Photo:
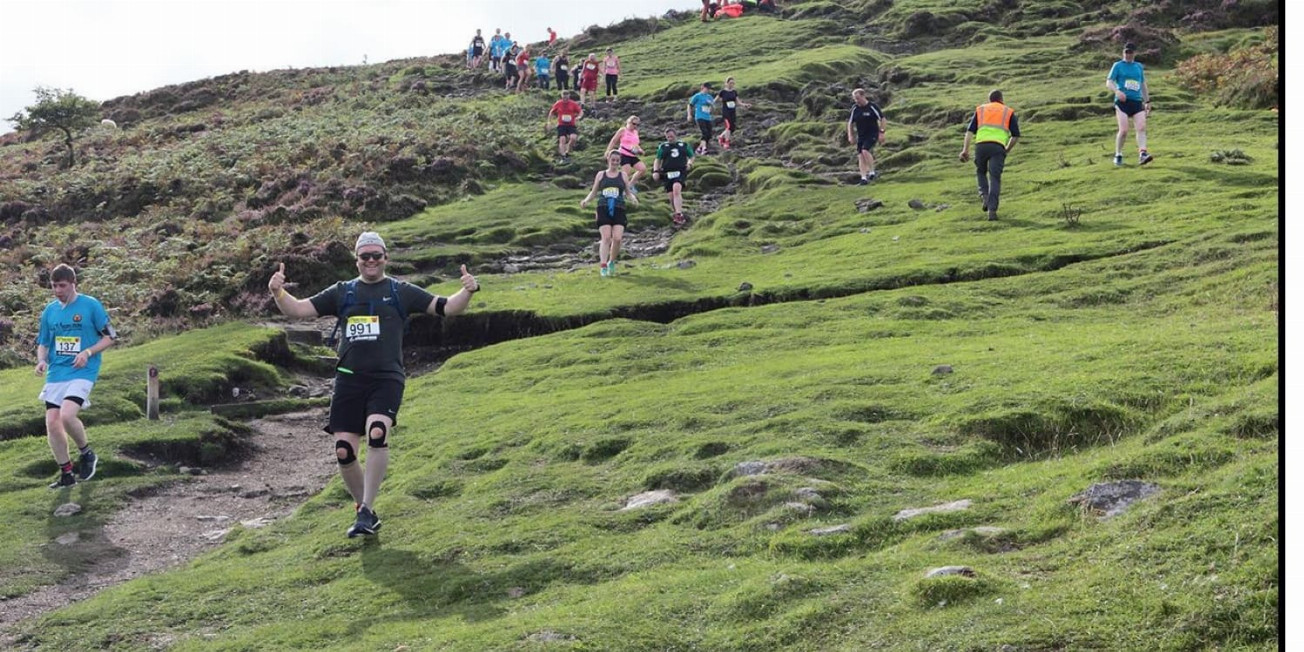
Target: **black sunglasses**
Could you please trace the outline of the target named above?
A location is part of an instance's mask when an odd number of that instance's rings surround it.
[[[385,258],[385,253],[379,252],[366,252],[357,254],[357,258],[362,261],[378,261]]]

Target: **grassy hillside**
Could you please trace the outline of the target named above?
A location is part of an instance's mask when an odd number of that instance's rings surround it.
[[[363,226],[377,226],[395,246],[395,268],[441,292],[457,263],[487,270],[471,313],[449,323],[443,344],[491,341],[484,332],[549,332],[464,352],[408,384],[390,472],[377,506],[386,526],[376,541],[344,539],[353,504],[338,481],[273,526],[233,530],[219,549],[182,569],[136,580],[17,628],[18,644],[34,648],[579,650],[1156,649],[1275,649],[1279,642],[1278,114],[1217,107],[1174,82],[1172,62],[1255,36],[1239,13],[1192,34],[1174,7],[1147,13],[1109,2],[793,2],[782,19],[632,21],[581,35],[575,49],[614,45],[629,69],[626,99],[587,120],[576,165],[556,168],[541,127],[550,97],[499,95],[488,78],[439,59],[208,80],[113,102],[138,122],[83,142],[114,154],[80,169],[56,171],[35,161],[56,145],[40,141],[0,145],[0,183],[20,239],[0,260],[14,280],[0,294],[18,334],[46,299],[31,270],[73,255],[136,345],[109,351],[98,395],[109,408],[92,432],[107,464],[82,515],[54,520],[49,451],[37,436],[0,442],[0,503],[20,526],[7,535],[0,591],[13,597],[76,574],[79,562],[50,543],[66,531],[92,531],[134,492],[180,477],[169,466],[145,473],[126,458],[132,451],[170,447],[215,457],[238,455],[241,426],[191,412],[156,425],[139,420],[138,369],[164,358],[194,390],[175,390],[170,408],[207,403],[236,383],[276,392],[296,358],[272,330],[238,323],[266,319],[263,285],[276,260],[307,290],[349,273],[348,243]],[[699,82],[733,75],[746,102],[738,149],[702,160],[686,198],[695,222],[659,255],[631,259],[609,280],[586,268],[501,274],[504,259],[591,248],[590,216],[578,208],[606,140],[628,113],[641,115],[646,138],[683,121],[684,103]],[[1114,122],[1102,81],[1119,48],[1108,36],[1153,35],[1151,166],[1111,165]],[[970,165],[957,162],[965,116],[996,86],[1019,113],[1024,136],[1007,164],[999,222],[983,220]],[[855,160],[843,137],[850,90],[861,85],[882,97],[889,123],[878,182],[866,188],[844,184]],[[1150,482],[1158,493],[1106,518],[1069,500],[1098,482]],[[36,414],[36,378],[12,368],[0,393],[0,410],[16,423]],[[667,224],[667,202],[649,185],[630,229],[647,233]],[[130,182],[155,189],[139,205],[118,204]],[[176,102],[221,87],[202,109],[178,110]],[[671,501],[627,510],[630,498],[653,490]],[[902,511],[965,501],[968,507],[905,518]],[[925,577],[943,566],[967,566],[966,574]]]

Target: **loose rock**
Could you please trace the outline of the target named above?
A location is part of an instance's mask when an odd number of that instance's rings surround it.
[[[849,524],[840,524],[833,526],[809,530],[808,533],[815,536],[825,536],[834,534],[850,532],[853,527]]]
[[[619,511],[624,511],[646,507],[669,502],[677,502],[678,499],[674,492],[669,490],[655,490],[641,493],[631,497],[627,500],[626,505]]]
[[[894,521],[901,521],[916,517],[924,514],[948,512],[966,510],[973,504],[968,498],[948,503],[921,508],[914,508],[904,509],[898,512],[893,518]]]
[[[942,375],[949,374],[953,373],[953,367],[950,365],[939,365],[933,369],[932,374],[935,375]]]
[[[73,503],[64,503],[54,510],[54,516],[59,517],[66,517],[74,515],[80,512],[82,508],[79,504]]]
[[[928,571],[924,577],[929,578],[944,576],[957,575],[968,577],[975,577],[976,573],[972,568],[965,566],[946,566],[935,568]]]
[[[874,210],[883,206],[883,202],[881,200],[870,198],[864,198],[856,200],[855,205],[859,213],[865,213]],[[861,232],[867,232],[867,230]]]
[[[1125,512],[1134,502],[1150,497],[1159,492],[1160,486],[1138,480],[1124,480],[1113,482],[1093,484],[1087,489],[1069,498],[1067,502],[1078,506],[1097,515],[1104,520]]]
[[[921,200],[917,199],[911,199],[908,203],[909,207],[916,210],[921,210],[927,207]]]
[[[77,532],[69,532],[61,535],[55,539],[56,543],[63,545],[70,545],[79,541],[81,535]]]
[[[749,292],[753,289],[753,285],[748,282],[743,282],[739,285],[738,290],[740,292]]]

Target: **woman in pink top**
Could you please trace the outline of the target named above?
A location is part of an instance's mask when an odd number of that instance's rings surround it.
[[[640,176],[646,173],[647,167],[639,158],[644,152],[640,145],[638,130],[640,119],[636,116],[630,116],[623,127],[617,130],[611,139],[606,149],[608,151],[617,151],[621,156],[620,164],[630,183],[629,190],[631,194],[636,194],[635,184]]]
[[[617,99],[618,95],[617,84],[620,72],[620,61],[618,56],[614,55],[612,48],[608,48],[603,59],[602,64],[603,70],[605,74],[606,88],[606,96],[611,100]]]

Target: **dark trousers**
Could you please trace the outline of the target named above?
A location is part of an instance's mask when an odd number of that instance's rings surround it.
[[[987,197],[987,204],[990,211],[996,211],[998,207],[1002,175],[1005,162],[1006,150],[1004,146],[999,143],[991,142],[982,142],[976,144],[974,161],[976,166],[978,187],[980,192]]]

